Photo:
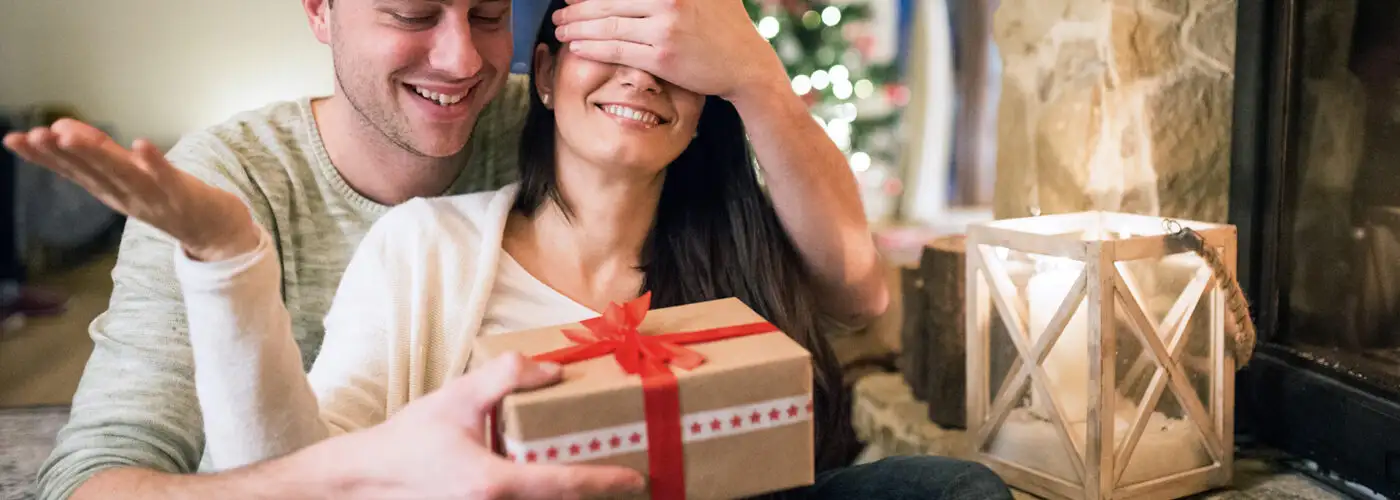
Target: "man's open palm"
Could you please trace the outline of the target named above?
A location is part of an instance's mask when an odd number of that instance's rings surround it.
[[[61,119],[49,127],[36,128],[26,133],[12,133],[4,137],[4,145],[27,161],[43,166],[76,183],[105,204],[128,216],[145,222],[179,240],[190,254],[198,259],[219,260],[252,250],[257,245],[257,234],[247,207],[233,194],[209,185],[171,165],[152,144],[143,140],[136,141],[131,150],[125,149],[100,130],[74,119]]]

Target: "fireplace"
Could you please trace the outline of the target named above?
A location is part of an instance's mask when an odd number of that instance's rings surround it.
[[[1259,324],[1260,344],[1254,361],[1239,374],[1237,385],[1237,425],[1242,441],[1251,439],[1311,462],[1320,471],[1390,497],[1400,496],[1400,0],[1244,0],[1239,3],[1229,219],[1239,227],[1239,274]]]

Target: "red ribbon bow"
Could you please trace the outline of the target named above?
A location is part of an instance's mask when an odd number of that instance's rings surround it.
[[[682,345],[709,342],[744,336],[779,331],[772,323],[761,322],[679,333],[643,335],[638,330],[650,306],[651,293],[647,293],[624,304],[611,303],[602,316],[580,322],[587,330],[565,329],[561,332],[576,345],[532,356],[535,361],[565,364],[582,361],[611,354],[626,373],[642,376],[648,443],[650,486],[653,499],[685,499],[684,454],[677,378],[668,366],[693,369],[705,363],[704,356]]]

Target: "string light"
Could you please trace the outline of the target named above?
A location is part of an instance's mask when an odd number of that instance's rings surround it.
[[[890,148],[886,143],[893,141],[893,134],[877,123],[861,123],[862,133],[856,134],[857,116],[873,113],[856,105],[884,95],[886,84],[864,71],[867,61],[860,57],[861,40],[851,40],[860,33],[843,33],[842,27],[859,19],[846,19],[842,6],[828,4],[799,10],[784,19],[763,11],[752,16],[756,32],[773,45],[785,64],[807,67],[789,74],[792,91],[811,106],[810,116],[845,156],[862,189],[862,201],[875,203],[867,208],[867,216],[885,218],[899,192],[896,169],[885,162],[875,163],[874,157],[884,158]],[[802,40],[798,40],[804,34],[811,34],[816,40]],[[853,144],[857,134],[863,137],[863,144]],[[872,134],[870,128],[880,129]],[[885,111],[875,111],[876,116]]]
[[[798,75],[792,79],[792,87],[795,93],[799,95],[804,95],[808,93],[812,90],[812,83],[810,78],[806,75]]]
[[[833,119],[826,127],[828,134],[840,149],[844,151],[850,149],[851,133],[850,121],[838,119]]]
[[[849,103],[844,103],[837,108],[837,111],[840,119],[851,121],[857,120],[858,112],[856,105],[848,102]]]
[[[840,22],[841,18],[840,10],[834,6],[828,6],[823,11],[821,15],[822,21],[828,26],[834,26]]]
[[[861,79],[854,84],[854,92],[857,98],[864,99],[871,97],[874,92],[874,84],[869,80],[865,79]]]
[[[853,85],[849,80],[841,79],[839,80],[834,80],[832,84],[832,89],[834,96],[838,99],[845,100],[851,97],[853,90]]]
[[[849,80],[850,74],[848,68],[839,64],[832,67],[829,71],[829,75],[833,82],[844,80]]]
[[[761,19],[758,25],[758,31],[764,38],[770,40],[780,33],[780,25],[777,19],[771,16],[769,16]]]
[[[871,167],[871,159],[867,153],[861,152],[855,152],[850,158],[850,164],[852,169],[856,172],[865,172]]]

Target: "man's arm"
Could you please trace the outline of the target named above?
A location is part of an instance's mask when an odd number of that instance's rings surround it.
[[[452,380],[436,392],[409,404],[392,418],[375,427],[325,440],[284,456],[221,473],[194,475],[177,475],[134,469],[104,471],[82,487],[85,498],[140,498],[205,500],[211,498],[233,498],[255,500],[430,498],[549,500],[561,498],[609,498],[640,493],[646,485],[640,472],[621,466],[515,464],[493,454],[482,442],[487,416],[506,394],[558,383],[561,371],[557,365],[535,364],[518,355],[508,355],[491,361],[463,377]]]
[[[158,498],[149,492],[159,490],[170,475],[198,471],[204,444],[203,421],[196,396],[193,362],[184,303],[174,272],[175,243],[169,236],[134,218],[127,223],[112,276],[114,287],[108,309],[89,325],[94,347],[73,400],[69,421],[59,434],[55,449],[40,469],[37,487],[41,499],[91,499]],[[250,199],[246,178],[220,168],[228,163],[213,152],[208,139],[198,135],[180,142],[168,155],[173,164],[213,184]],[[252,212],[258,223],[272,219],[265,203],[256,203]]]
[[[113,275],[114,289],[109,308],[92,322],[89,330],[95,344],[72,403],[69,421],[59,434],[56,448],[39,471],[38,484],[40,499],[78,498],[83,499],[157,498],[121,487],[123,478],[137,478],[142,485],[157,471],[169,473],[194,472],[198,467],[203,445],[202,421],[195,395],[193,371],[182,302],[172,272],[173,245],[149,226],[134,220],[128,222]],[[94,474],[100,471],[129,467],[148,469],[145,474]]]
[[[765,175],[767,187],[780,220],[811,267],[817,279],[824,305],[846,323],[861,323],[884,313],[890,300],[879,255],[871,235],[854,175],[844,155],[815,120],[806,106],[791,89],[780,69],[777,85],[755,82],[730,98],[741,116],[757,159]]]
[[[175,243],[150,226],[132,222],[114,276],[119,289],[106,316],[111,320],[95,322],[94,337],[111,350],[85,373],[86,388],[75,404],[75,421],[61,433],[60,447],[43,469],[40,486],[42,498],[247,498],[256,499],[349,498],[448,498],[537,500],[605,496],[639,492],[645,483],[638,471],[618,466],[549,466],[515,464],[491,453],[483,443],[488,416],[506,394],[559,382],[560,367],[534,364],[517,355],[496,359],[405,407],[382,424],[300,448],[279,458],[221,473],[190,475],[199,456],[199,414],[189,382],[191,352],[174,277]],[[105,186],[152,187],[137,171],[148,174],[170,171],[147,145],[137,144],[140,152],[112,151],[108,154],[93,154],[96,137],[83,138],[69,122],[57,143],[47,129],[5,136],[4,144],[24,157],[82,179],[79,183],[99,198],[153,218],[192,206],[184,203],[132,207],[147,200]],[[249,203],[255,190],[239,186],[239,175],[219,167],[238,164],[213,145],[188,140],[171,153],[171,161],[208,183],[244,197],[224,204],[251,206],[257,224],[270,219],[267,202]],[[204,239],[191,250],[186,237],[184,250],[215,260],[234,248]],[[194,182],[183,176],[169,176],[168,182]],[[99,146],[108,150],[121,148],[103,141]],[[125,410],[117,415],[109,412],[114,406]],[[205,213],[200,220],[218,220]]]
[[[784,68],[770,45],[757,32],[739,0],[569,0],[572,5],[555,13],[556,33],[574,53],[596,60],[638,68],[697,93],[721,96],[735,105],[744,123],[780,219],[817,278],[820,297],[827,311],[845,323],[857,323],[883,313],[890,301],[879,259],[867,222],[854,175],[843,154],[811,116],[806,106],[791,89]]]
[[[129,498],[183,500],[207,500],[213,498],[236,498],[254,500],[304,500],[340,498],[353,487],[354,481],[338,473],[334,466],[343,462],[344,456],[335,456],[334,449],[340,444],[327,442],[328,446],[314,446],[284,457],[214,474],[175,474],[134,467],[115,468],[103,470],[81,485],[73,499],[114,499]]]

